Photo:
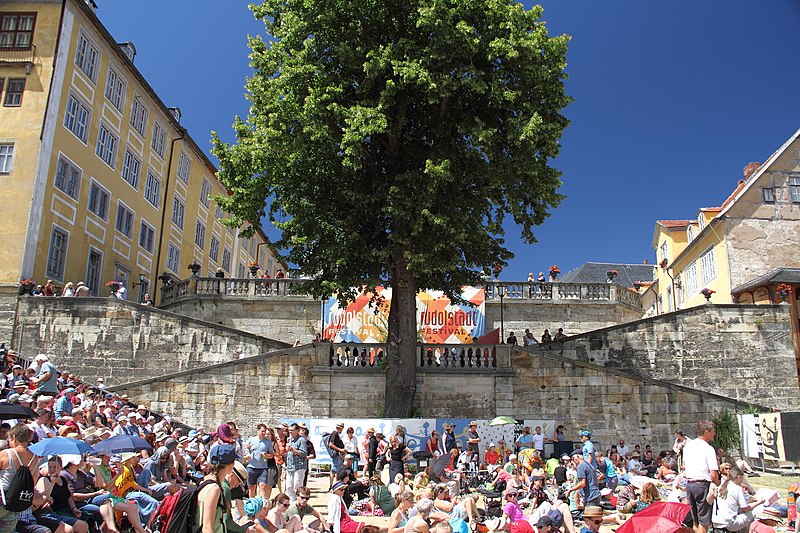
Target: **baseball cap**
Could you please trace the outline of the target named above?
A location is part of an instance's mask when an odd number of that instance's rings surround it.
[[[546,515],[539,518],[535,525],[536,527],[555,526],[555,525],[554,521],[548,516]]]
[[[209,458],[210,464],[221,465],[232,464],[237,458],[234,446],[226,444],[220,444],[212,449]]]

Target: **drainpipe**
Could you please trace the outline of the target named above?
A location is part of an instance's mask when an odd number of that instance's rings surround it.
[[[166,231],[165,224],[168,201],[168,194],[175,143],[185,137],[186,129],[181,127],[180,130],[180,136],[172,140],[170,147],[167,171],[164,183],[163,193],[164,197],[162,208],[162,213],[157,253],[154,274],[151,278],[154,280],[151,300],[158,303],[157,296],[158,287],[157,283],[161,262],[163,242],[163,237]]]
[[[676,290],[675,280],[671,274],[670,274],[668,269],[666,267],[662,267],[664,271],[671,280],[673,306],[673,310],[676,311],[678,310],[677,306],[675,292],[676,294]]]

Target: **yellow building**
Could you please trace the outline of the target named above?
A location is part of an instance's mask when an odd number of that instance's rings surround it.
[[[649,304],[648,314],[657,314],[703,304],[707,300],[701,291],[706,288],[715,291],[710,300],[715,303],[735,303],[732,294],[740,293],[739,287],[744,287],[775,269],[800,267],[800,257],[796,252],[800,239],[800,129],[763,163],[749,163],[744,170],[744,176],[720,207],[704,208],[698,211],[696,220],[657,220],[652,243],[659,267],[654,282],[642,295]]]
[[[10,284],[28,276],[41,283],[50,278],[58,286],[83,280],[94,294],[107,295],[103,283],[116,279],[126,282],[130,299],[140,299],[144,293],[153,292],[156,278],[163,273],[175,278],[189,277],[188,265],[194,261],[201,265],[201,275],[211,275],[220,267],[231,277],[248,277],[247,265],[255,261],[272,274],[280,263],[261,230],[251,239],[238,238],[238,233],[218,222],[226,215],[214,205],[212,196],[227,193],[216,177],[216,168],[180,123],[180,110],[166,106],[134,65],[135,49],[131,43],[118,44],[95,15],[91,0],[38,0],[0,4],[0,194],[4,201],[0,205],[0,283]]]

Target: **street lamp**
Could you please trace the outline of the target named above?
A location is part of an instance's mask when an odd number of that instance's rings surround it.
[[[140,286],[144,284],[145,280],[145,275],[142,273],[140,273],[138,277],[139,281],[132,284],[132,288],[134,288],[138,285]]]
[[[500,299],[500,317],[501,321],[500,336],[500,344],[504,343],[504,304],[505,288],[503,284],[498,284],[496,288],[497,289],[497,293]]]

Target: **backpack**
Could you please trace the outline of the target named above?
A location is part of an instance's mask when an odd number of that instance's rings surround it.
[[[11,451],[19,464],[15,474],[11,479],[7,490],[3,491],[0,485],[0,494],[2,495],[4,507],[7,511],[14,512],[20,512],[31,509],[34,492],[34,486],[33,477],[29,469],[30,465],[36,458],[35,454],[27,466],[23,466],[22,462],[17,453],[13,450],[9,450],[9,466],[13,465]]]
[[[331,459],[337,454],[340,453],[330,448],[330,442],[334,432],[324,432],[322,435],[322,444]]]
[[[153,531],[161,533],[194,533],[202,529],[202,524],[195,524],[195,515],[197,510],[198,498],[199,493],[205,486],[218,483],[212,480],[205,480],[195,487],[191,486],[183,487],[176,493],[167,495],[157,506],[153,521]],[[218,506],[224,508],[224,498],[221,493]]]

